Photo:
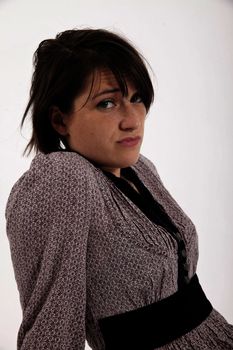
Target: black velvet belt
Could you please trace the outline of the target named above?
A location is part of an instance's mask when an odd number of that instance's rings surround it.
[[[154,303],[133,310],[99,319],[99,324],[105,344],[105,350],[153,350],[166,344],[176,339],[189,332],[202,323],[209,315],[213,308],[201,287],[197,274],[195,274],[187,285],[182,288],[177,292],[166,298]]]

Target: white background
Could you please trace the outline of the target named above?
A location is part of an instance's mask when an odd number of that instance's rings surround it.
[[[17,179],[27,170],[34,155],[27,158],[21,156],[29,138],[29,122],[20,134],[19,125],[28,99],[32,69],[32,55],[41,41],[48,38],[52,38],[59,32],[67,29],[88,27],[109,29],[125,35],[134,42],[151,64],[155,74],[152,78],[155,86],[155,102],[146,121],[145,137],[141,152],[154,162],[166,187],[195,224],[199,237],[199,252],[198,275],[204,291],[213,305],[229,322],[233,324],[233,253],[233,184],[233,51],[233,1],[227,0],[103,0],[58,0],[54,1],[42,0],[0,0],[0,165],[0,223],[1,227],[0,246],[0,283],[0,350],[9,350],[16,349],[16,339],[21,320],[21,312],[18,293],[11,261],[9,246],[5,230],[4,208],[11,188]]]

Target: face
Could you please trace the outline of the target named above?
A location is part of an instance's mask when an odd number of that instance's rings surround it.
[[[64,135],[71,149],[79,153],[91,161],[96,162],[101,169],[111,172],[120,178],[120,169],[135,164],[138,160],[144,133],[144,125],[146,114],[146,109],[141,99],[134,86],[127,82],[128,91],[128,95],[123,97],[118,84],[113,74],[110,70],[105,69],[98,72],[95,78],[91,96],[88,98],[90,92],[92,77],[88,79],[87,84],[83,92],[74,101],[74,107],[72,113],[68,115],[61,114],[63,123],[56,123],[57,110],[54,110],[51,121],[53,126],[60,134]],[[136,144],[118,142],[126,138],[134,138],[139,135],[140,139]]]

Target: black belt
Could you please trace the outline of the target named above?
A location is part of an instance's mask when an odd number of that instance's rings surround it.
[[[153,350],[174,340],[187,333],[202,323],[209,315],[213,308],[201,287],[197,274],[195,274],[187,285],[177,292],[166,298],[154,303],[132,310],[122,313],[106,317],[98,320],[104,341],[106,350]]]

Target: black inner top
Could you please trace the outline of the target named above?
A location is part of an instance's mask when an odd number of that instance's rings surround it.
[[[112,173],[104,170],[102,170],[105,175],[112,180],[117,187],[131,200],[136,204],[149,219],[157,225],[164,227],[176,240],[178,244],[178,288],[181,288],[185,284],[189,283],[188,272],[188,268],[186,262],[186,254],[185,245],[179,233],[178,229],[173,223],[168,216],[161,205],[155,200],[148,189],[144,185],[138,177],[135,171],[131,167],[121,168],[121,173],[124,178],[118,177]],[[125,178],[132,182],[139,191],[139,193],[124,179]]]

